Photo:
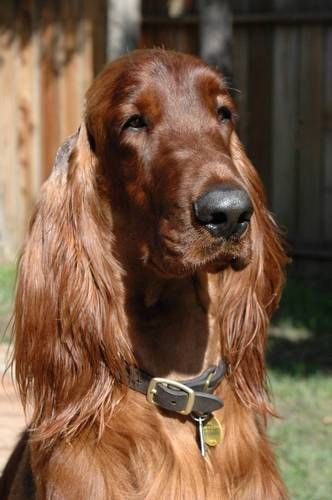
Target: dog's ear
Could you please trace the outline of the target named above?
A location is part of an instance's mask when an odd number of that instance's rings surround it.
[[[131,355],[126,336],[127,330],[121,269],[114,257],[112,250],[112,216],[109,205],[98,185],[98,160],[91,145],[91,140],[83,123],[78,133],[69,139],[58,151],[53,172],[43,187],[40,200],[32,220],[20,263],[16,298],[14,327],[15,343],[14,355],[16,374],[20,392],[24,403],[32,399],[34,411],[32,421],[35,437],[51,441],[59,437],[69,438],[83,427],[97,422],[101,433],[104,420],[124,394],[121,382],[125,376],[126,363],[131,362]]]
[[[219,294],[220,298],[219,309],[223,356],[228,360],[230,366],[229,373],[229,379],[237,395],[245,405],[251,407],[264,416],[270,411],[266,389],[265,372],[265,361],[266,337],[269,319],[278,304],[284,281],[284,268],[287,262],[287,258],[284,252],[277,226],[266,208],[265,198],[262,184],[256,171],[248,159],[238,138],[234,133],[232,138],[231,149],[232,160],[241,178],[242,184],[250,195],[254,208],[254,214],[251,221],[251,235],[252,253],[251,262],[243,269],[237,272],[231,269],[225,271],[218,276],[220,290]]]

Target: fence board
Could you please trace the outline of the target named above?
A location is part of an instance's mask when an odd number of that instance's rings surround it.
[[[269,199],[270,199],[271,181],[271,170],[270,166],[271,158],[271,97],[272,75],[272,34],[271,30],[264,27],[260,27],[251,31],[250,41],[249,64],[248,103],[248,118],[250,126],[248,128],[248,149],[251,156],[256,167],[260,173]]]
[[[81,68],[81,87],[80,100],[82,108],[80,117],[82,120],[82,113],[84,106],[84,102],[85,94],[94,76],[102,70],[106,60],[106,18],[105,14],[106,10],[105,9],[103,18],[100,3],[98,9],[92,4],[90,0],[85,0],[84,5],[84,17],[81,21],[80,32],[80,46],[81,56],[80,60]]]
[[[278,28],[275,33],[274,46],[273,84],[273,123],[272,146],[272,184],[273,188],[272,199],[272,209],[278,216],[279,221],[287,228],[290,236],[294,236],[297,225],[294,203],[296,196],[296,184],[297,150],[296,138],[298,107],[298,91],[300,84],[298,80],[299,68],[299,39],[297,30],[286,28]]]
[[[79,44],[80,10],[78,3],[74,2],[72,3],[62,0],[61,5],[60,21],[61,33],[61,45],[59,57],[59,92],[60,110],[59,119],[60,123],[59,138],[60,142],[73,133],[78,127],[80,120],[81,103],[82,103],[80,74],[82,69],[80,62],[81,58],[78,45]]]
[[[19,192],[17,198],[19,209],[17,216],[17,224],[22,232],[27,223],[27,217],[31,210],[33,201],[32,184],[32,173],[34,168],[33,161],[33,109],[34,105],[33,98],[33,48],[32,41],[33,19],[33,11],[31,2],[27,0],[23,0],[20,11],[18,12],[16,25],[18,44],[18,61],[17,76],[20,83],[17,89],[18,121],[18,163],[19,173],[18,182]]]
[[[56,151],[60,141],[60,123],[59,116],[60,106],[59,83],[59,61],[57,58],[59,55],[59,48],[60,32],[56,17],[57,15],[55,0],[45,3],[43,8],[41,22],[42,27],[41,34],[42,53],[41,66],[41,112],[43,153],[42,157],[43,167],[43,175],[44,179],[47,177],[52,166]],[[50,113],[52,109],[56,113]]]
[[[27,218],[31,212],[31,209],[37,199],[43,178],[42,175],[42,146],[43,146],[41,138],[41,77],[40,70],[41,52],[39,18],[39,11],[35,3],[31,1],[32,21],[31,49],[32,51],[32,98],[32,158],[31,187],[31,195],[30,206],[26,207]]]
[[[326,33],[325,56],[325,102],[323,107],[325,111],[325,122],[324,145],[325,156],[324,161],[324,174],[325,178],[324,187],[324,218],[323,222],[324,226],[324,236],[325,242],[332,241],[332,28],[329,28]]]
[[[249,31],[246,29],[235,29],[234,33],[233,52],[234,90],[234,95],[237,103],[239,114],[238,132],[242,142],[247,148],[248,142],[248,82],[249,60]]]
[[[93,60],[93,65],[91,68],[91,73],[97,75],[103,68],[106,61],[106,53],[107,21],[107,8],[108,0],[99,0],[97,5],[88,0],[84,0],[86,5],[85,10],[87,13],[86,19],[92,19],[92,22],[85,22],[85,25],[88,29],[86,34],[92,41],[90,52],[90,56]]]
[[[322,197],[321,188],[322,173],[321,169],[322,155],[321,141],[322,133],[322,113],[323,43],[322,31],[320,27],[303,27],[301,37],[301,53],[300,84],[299,88],[300,98],[299,104],[300,112],[299,174],[298,237],[302,242],[316,243],[320,241],[322,233],[321,214],[321,201]]]
[[[17,248],[18,242],[18,235],[16,229],[18,210],[17,202],[18,204],[19,191],[18,187],[19,179],[17,147],[18,146],[16,94],[17,74],[17,40],[13,35],[15,28],[15,12],[13,4],[9,2],[3,2],[0,6],[0,14],[2,21],[0,36],[0,45],[1,67],[0,88],[1,102],[0,125],[1,132],[0,137],[0,143],[1,153],[0,158],[1,166],[0,170],[1,179],[0,202],[1,206],[0,229],[0,244],[2,248],[2,252],[6,257],[10,255],[13,250]]]
[[[198,40],[198,27],[197,23],[190,24],[182,23],[180,19],[177,23],[171,22],[159,22],[154,24],[146,23],[143,18],[142,27],[142,31],[139,43],[139,48],[156,47],[164,47],[162,48],[182,51],[188,53],[199,53]]]

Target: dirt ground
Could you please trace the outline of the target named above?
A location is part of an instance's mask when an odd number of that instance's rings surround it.
[[[15,444],[20,433],[24,429],[25,423],[25,419],[20,401],[18,397],[11,379],[10,373],[5,373],[6,360],[8,353],[8,345],[0,345],[0,474],[3,469],[6,462]]]

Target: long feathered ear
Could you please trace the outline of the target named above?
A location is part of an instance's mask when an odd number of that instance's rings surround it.
[[[112,253],[112,224],[110,206],[98,185],[98,161],[90,146],[84,124],[77,135],[72,137],[59,149],[53,173],[43,187],[40,201],[34,214],[20,264],[14,321],[15,344],[14,352],[16,375],[23,403],[32,402],[33,409],[32,426],[35,438],[48,440],[48,444],[59,437],[69,439],[78,431],[93,424],[99,424],[99,432],[103,431],[103,422],[123,395],[122,384],[126,363],[132,360],[126,337],[126,319],[124,311],[124,295],[121,270]]]
[[[232,139],[231,148],[232,159],[242,180],[243,185],[251,197],[254,207],[254,214],[252,218],[251,225],[252,259],[248,266],[242,270],[237,272],[231,269],[227,270],[218,277],[221,289],[219,307],[222,353],[229,363],[229,379],[238,398],[247,406],[252,408],[263,416],[272,411],[269,405],[266,388],[265,367],[266,335],[270,316],[278,305],[284,281],[284,268],[287,262],[277,227],[272,217],[267,210],[262,184],[256,171],[248,159],[238,138],[234,132]]]

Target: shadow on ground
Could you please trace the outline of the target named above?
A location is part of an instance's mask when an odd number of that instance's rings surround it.
[[[286,285],[279,311],[274,318],[270,333],[267,357],[268,366],[272,369],[290,374],[309,375],[319,372],[326,372],[332,375],[332,287],[320,289],[317,285],[313,286],[310,282],[298,280],[291,278]]]
[[[332,335],[328,333],[319,334],[313,333],[311,337],[304,339],[291,339],[284,336],[278,336],[274,334],[272,329],[272,333],[270,337],[267,355],[267,363],[269,367],[274,370],[293,375],[311,375],[318,372],[325,372],[332,375],[332,358],[331,349]]]

